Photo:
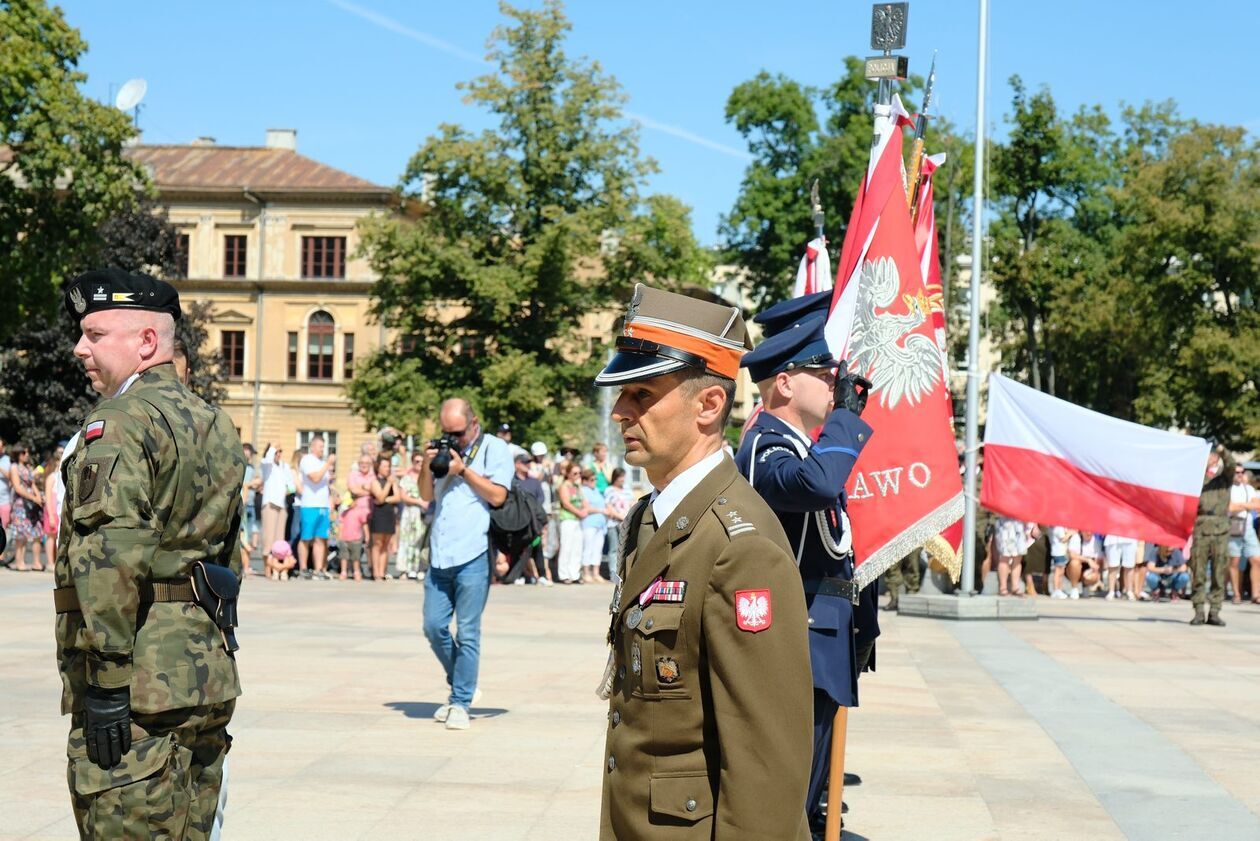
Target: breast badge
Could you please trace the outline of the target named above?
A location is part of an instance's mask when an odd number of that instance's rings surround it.
[[[668,685],[676,683],[680,677],[680,669],[676,660],[668,657],[656,658],[656,666],[658,681],[661,684]]]

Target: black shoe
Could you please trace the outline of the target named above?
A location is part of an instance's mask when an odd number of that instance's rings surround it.
[[[1213,613],[1209,615],[1206,621],[1206,624],[1221,627],[1223,627],[1227,624],[1222,620],[1218,614]]]
[[[862,779],[857,773],[845,772],[843,782],[844,786],[847,787],[858,786],[862,784]]]

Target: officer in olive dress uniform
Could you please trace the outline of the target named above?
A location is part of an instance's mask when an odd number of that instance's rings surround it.
[[[1189,624],[1222,626],[1226,624],[1220,616],[1225,591],[1228,545],[1228,517],[1230,494],[1235,462],[1229,452],[1221,445],[1216,445],[1209,454],[1193,534],[1189,567],[1192,578],[1192,602],[1195,613]],[[1207,591],[1209,565],[1211,569],[1211,591]],[[1205,601],[1209,604],[1208,616],[1204,616]]]
[[[722,449],[723,431],[731,406],[740,358],[748,343],[739,309],[639,285],[636,289],[614,357],[596,379],[597,385],[621,388],[611,415],[622,431],[627,463],[643,468],[655,490],[638,501],[625,520],[611,613],[609,662],[599,693],[610,701],[601,810],[601,841],[668,841],[672,839],[713,839],[717,841],[809,841],[805,805],[809,763],[811,694],[806,604],[787,540],[776,517],[742,477]]]
[[[240,440],[228,416],[185,389],[171,363],[175,321],[182,317],[176,289],[161,280],[111,269],[89,272],[65,285],[65,305],[83,332],[75,351],[102,400],[85,418],[75,450],[62,465],[66,490],[55,570],[56,641],[59,671],[63,682],[62,713],[71,715],[67,779],[80,836],[95,839],[208,839],[215,823],[225,757],[231,743],[226,729],[240,691],[232,632],[240,567],[238,547],[241,489],[245,468]]]
[[[828,784],[833,723],[837,708],[858,706],[857,677],[873,658],[874,641],[879,632],[875,585],[862,589],[854,582],[854,561],[843,486],[871,435],[871,427],[860,419],[867,383],[846,372],[837,379],[837,362],[829,350],[823,331],[829,292],[777,304],[755,319],[766,324],[770,335],[742,361],[761,392],[763,410],[745,433],[736,460],[738,468],[775,512],[788,535],[800,571],[810,615],[810,646],[814,693],[814,749],[807,806],[812,828],[820,832],[826,825],[820,802]],[[817,443],[811,441],[810,430],[822,427]]]

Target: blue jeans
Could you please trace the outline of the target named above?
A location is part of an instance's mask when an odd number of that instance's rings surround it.
[[[1179,571],[1169,574],[1146,573],[1146,587],[1149,592],[1153,593],[1162,588],[1168,593],[1176,592],[1183,595],[1188,587],[1190,582],[1189,573],[1185,571]]]
[[[446,674],[447,681],[451,688],[448,703],[468,709],[477,685],[480,647],[481,617],[488,597],[489,585],[488,556],[484,553],[473,560],[462,565],[443,569],[431,568],[425,580],[425,596],[423,606],[423,621],[424,633]],[[453,615],[456,620],[456,635],[451,635],[450,626]]]

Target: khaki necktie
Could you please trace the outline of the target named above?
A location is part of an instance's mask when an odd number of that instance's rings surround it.
[[[636,558],[649,543],[656,530],[652,507],[650,502],[646,507],[638,529],[634,557]],[[628,558],[628,561],[632,563],[633,559]]]

